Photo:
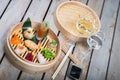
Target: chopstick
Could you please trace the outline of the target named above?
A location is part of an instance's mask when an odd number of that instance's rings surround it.
[[[74,55],[71,53],[69,56],[70,59],[76,64],[77,64],[78,60],[75,56],[74,58]],[[62,52],[63,50],[65,55],[67,53],[67,49],[64,45],[62,48]]]
[[[56,70],[52,76],[52,80],[54,80],[57,75],[61,69],[68,57],[71,52],[72,52],[74,45],[72,45],[69,49],[65,56]]]

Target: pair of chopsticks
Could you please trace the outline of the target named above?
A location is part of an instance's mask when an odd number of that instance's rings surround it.
[[[72,53],[69,55],[69,57],[72,61],[73,62],[76,64],[77,64],[78,60]],[[68,50],[67,49],[65,45],[64,47],[63,45],[62,50],[64,53],[65,54],[66,54]]]
[[[68,57],[72,51],[74,46],[75,45],[71,45],[71,46],[65,56],[56,70],[52,76],[52,80],[54,80],[57,75],[61,69]]]

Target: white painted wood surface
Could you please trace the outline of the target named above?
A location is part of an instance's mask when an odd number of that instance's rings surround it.
[[[78,1],[83,3],[86,4],[88,0],[70,0],[73,1]]]
[[[10,0],[0,0],[0,16],[1,16],[6,7]]]
[[[108,72],[107,80],[119,80],[120,78],[120,46],[119,48],[120,44],[120,41],[119,43],[120,39],[120,22],[119,24],[120,20],[120,5],[119,8],[119,12],[116,25],[115,35],[112,49],[111,54],[110,62]]]
[[[30,3],[30,0],[13,0],[8,7],[8,8],[2,17],[0,21],[0,26],[1,24],[0,31],[1,29],[0,34],[1,34],[0,37],[0,46],[1,44],[0,49],[0,60],[2,56],[3,56],[4,50],[4,44],[7,34],[8,31],[12,26],[20,21],[24,13],[27,8],[29,3]],[[5,56],[1,64],[0,65],[0,80],[13,80],[17,79],[19,72],[20,71],[11,65],[13,64],[10,64],[6,58]]]
[[[85,80],[87,76],[87,80],[105,80],[108,63],[109,56],[110,52],[108,51],[112,50],[111,55],[109,67],[108,72],[107,80],[118,80],[120,79],[119,74],[120,76],[120,64],[119,66],[120,58],[119,60],[120,54],[119,56],[120,51],[118,46],[120,45],[119,43],[120,37],[119,39],[120,33],[119,34],[120,29],[119,26],[120,26],[119,22],[120,18],[120,9],[119,11],[116,29],[115,32],[115,38],[113,42],[113,46],[111,50],[111,48],[113,36],[114,33],[113,33],[115,26],[115,22],[117,14],[118,5],[120,5],[119,2],[120,0],[105,0],[105,2],[104,7],[103,4],[104,0],[73,0],[75,1],[79,1],[85,4],[86,3],[88,2],[88,6],[90,6],[100,17],[102,8],[103,7],[103,11],[101,20],[102,24],[102,26],[101,30],[104,32],[106,40],[104,43],[103,47],[99,50],[94,50],[92,57],[90,59],[91,54],[91,50],[87,53],[85,53],[87,49],[86,49],[82,51],[81,49],[83,48],[82,45],[84,43],[77,43],[77,44],[73,53],[79,60],[78,64],[77,65],[83,69],[83,71],[82,80]],[[3,44],[6,38],[7,32],[12,26],[20,22],[31,0],[11,0],[11,1],[1,19],[0,20],[0,59],[2,58],[4,51],[4,44]],[[32,0],[32,2],[29,8],[26,13],[25,17],[23,19],[24,22],[28,17],[30,17],[32,21],[37,21],[41,22],[51,1],[51,0]],[[19,76],[20,71],[9,63],[9,61],[4,57],[1,64],[0,65],[0,80],[17,80],[18,74]],[[57,36],[58,30],[55,25],[53,20],[53,16],[54,12],[59,4],[64,1],[69,1],[67,0],[52,0],[52,3],[51,4],[47,14],[45,18],[45,21],[47,21],[51,23],[51,29],[54,30],[54,31]],[[19,80],[41,80],[42,76],[43,78],[43,73],[37,74],[31,74],[23,72],[22,73],[20,76]],[[46,72],[43,80],[50,80],[52,75],[57,67],[59,65],[65,54],[62,52],[61,51],[61,56],[59,60],[56,64],[50,71]],[[64,80],[67,68],[68,68],[69,58],[68,58],[65,64],[62,68],[55,80]],[[68,49],[69,48],[69,44],[73,44],[75,43],[70,42],[60,33],[58,37],[60,39],[60,43],[66,45]],[[1,15],[6,7],[7,3],[8,5],[9,0],[0,0],[0,15]],[[67,76],[65,79],[66,80],[70,80]],[[90,62],[91,59],[91,63],[88,62]],[[89,63],[90,64],[90,68],[89,65]],[[87,75],[88,72],[88,77]],[[88,70],[89,68],[89,72]]]
[[[90,7],[95,11],[98,16],[102,15],[101,14],[102,8],[104,6],[103,3],[104,5],[104,0],[89,0],[88,5]]]
[[[16,0],[18,1],[14,0],[13,0],[8,7],[6,11],[2,17],[0,21],[0,26],[1,24],[0,31],[1,29],[0,34],[1,34],[0,37],[0,46],[1,44],[0,49],[1,54],[0,55],[0,60],[3,55],[4,51],[4,45],[3,44],[6,38],[6,37],[3,36],[7,36],[7,31],[13,26],[17,23],[20,22],[20,21],[23,16],[26,9],[27,8],[30,1],[31,0],[24,0],[26,1],[22,0]]]
[[[113,36],[113,34],[115,23],[117,11],[119,2],[119,0],[114,0],[116,1],[112,0],[106,0],[105,2],[103,11],[101,21],[102,27],[101,25],[101,30],[104,32],[105,40],[103,44],[103,47],[99,50],[95,50],[93,53],[92,59],[90,65],[88,76],[88,78],[86,79],[91,80],[105,80],[107,67],[108,65],[109,53],[110,55],[109,51],[110,53],[111,44]]]
[[[25,21],[29,16],[32,21],[36,21],[39,22],[37,21],[42,22],[43,17],[44,17],[49,5],[51,0],[33,0],[30,6],[30,7],[27,12],[23,21]]]

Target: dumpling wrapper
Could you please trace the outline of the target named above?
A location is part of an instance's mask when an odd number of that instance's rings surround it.
[[[38,61],[41,63],[39,64],[43,64],[47,61],[46,60],[43,55],[39,52],[38,53]]]
[[[29,49],[33,50],[38,49],[38,47],[35,43],[30,40],[25,40],[25,44]]]
[[[15,49],[15,52],[20,55],[20,54],[25,53],[26,49],[27,50],[25,46],[23,49],[20,49],[20,45],[19,47]]]

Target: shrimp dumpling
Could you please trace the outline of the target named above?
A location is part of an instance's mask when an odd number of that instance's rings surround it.
[[[23,32],[24,37],[28,39],[32,39],[35,35],[34,30],[33,28],[29,28]]]
[[[21,45],[15,49],[15,52],[20,55],[21,54],[26,52],[27,48],[24,46]]]

